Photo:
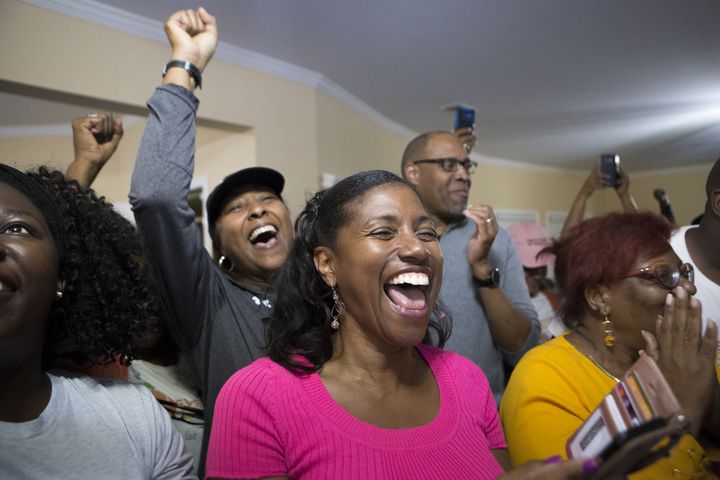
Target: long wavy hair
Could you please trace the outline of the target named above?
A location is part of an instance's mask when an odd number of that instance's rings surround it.
[[[60,223],[58,235],[62,244],[59,257],[59,278],[64,280],[63,297],[53,303],[46,328],[44,364],[46,368],[50,360],[49,351],[61,342],[74,348],[73,352],[88,360],[98,363],[107,363],[118,360],[127,365],[132,359],[137,345],[148,338],[158,336],[162,307],[150,268],[144,259],[141,239],[133,225],[114,210],[111,205],[89,188],[82,187],[78,182],[66,179],[61,172],[41,167],[35,172],[27,172],[28,176],[44,188],[55,200],[60,212]]]
[[[339,229],[351,222],[353,213],[350,203],[372,189],[386,185],[402,185],[414,190],[411,184],[388,171],[374,170],[359,173],[346,178],[327,190],[319,191],[310,199],[296,220],[294,245],[287,259],[276,276],[272,315],[268,319],[266,334],[268,356],[277,363],[296,373],[317,371],[333,354],[332,339],[334,332],[331,328],[333,300],[331,290],[321,277],[314,264],[314,251],[317,246],[334,247]],[[442,347],[448,337],[451,329],[450,317],[446,314],[437,312],[431,319],[423,343],[435,343]]]

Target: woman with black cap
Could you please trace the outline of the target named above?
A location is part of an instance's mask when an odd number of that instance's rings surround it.
[[[153,332],[158,313],[150,276],[138,258],[140,243],[132,226],[91,190],[65,180],[62,174],[41,168],[37,173],[26,174],[0,163],[0,385],[0,470],[3,478],[193,478],[192,461],[170,419],[145,387],[117,381],[95,379],[60,371],[47,372],[54,345],[65,339],[77,347],[78,352],[97,362],[111,362],[118,357],[128,364],[140,339]]]
[[[177,11],[165,22],[165,30],[172,47],[171,61],[166,66],[163,83],[148,101],[150,111],[134,171],[130,196],[136,220],[146,243],[149,259],[157,268],[166,291],[171,316],[191,351],[205,407],[205,422],[210,425],[215,399],[225,381],[236,371],[264,355],[264,318],[270,314],[272,305],[268,298],[271,275],[285,261],[292,242],[292,225],[289,212],[281,197],[285,179],[276,170],[260,167],[245,168],[228,176],[209,196],[207,206],[210,231],[216,255],[213,259],[204,248],[194,220],[195,215],[187,202],[194,166],[196,111],[199,103],[192,90],[200,86],[202,74],[217,45],[216,19],[202,9]],[[204,446],[207,442],[209,427],[205,432]]]

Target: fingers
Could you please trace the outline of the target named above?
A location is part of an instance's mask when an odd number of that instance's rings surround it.
[[[663,313],[658,319],[656,331],[658,342],[660,352],[666,354],[672,350],[672,330],[674,322],[674,318],[675,302],[672,294],[668,293],[666,297]]]
[[[121,118],[115,116],[111,113],[107,112],[100,112],[87,117],[82,124],[94,137],[99,144],[103,144],[109,142],[119,142],[124,132]]]
[[[712,319],[708,319],[706,330],[701,340],[700,351],[700,356],[710,358],[714,360],[718,349],[717,333],[718,329],[717,325]]]
[[[473,148],[476,142],[477,137],[476,136],[474,127],[462,127],[464,128],[454,129],[453,132],[458,138],[458,139],[462,144],[464,151],[469,154]]]
[[[201,7],[196,11],[191,9],[179,11],[170,16],[165,23],[164,28],[173,50],[173,59],[191,61],[201,72],[213,55],[217,45],[218,36],[216,19]]]
[[[464,210],[464,214],[476,223],[479,235],[488,236],[494,238],[497,233],[499,228],[492,207],[488,205],[475,204],[471,204]]]
[[[641,333],[646,344],[645,349],[641,350],[641,354],[647,354],[656,361],[659,359],[659,348],[657,340],[653,334],[645,330],[641,330]],[[661,321],[659,318],[657,322]]]
[[[198,10],[198,14],[199,18],[204,24],[206,30],[212,30],[217,31],[217,22],[215,17],[207,12],[202,6]]]

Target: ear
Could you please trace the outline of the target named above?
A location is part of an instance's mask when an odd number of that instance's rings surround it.
[[[711,193],[709,200],[710,201],[712,210],[715,215],[716,216],[720,217],[720,189],[714,189]]]
[[[610,314],[610,293],[608,288],[603,285],[596,285],[585,288],[585,298],[591,310],[603,316]]]
[[[403,178],[416,187],[419,185],[419,177],[420,171],[418,167],[415,163],[411,162],[406,162],[402,167],[402,172]]]
[[[324,246],[317,246],[314,251],[314,262],[316,270],[318,271],[326,284],[331,287],[336,285],[336,280],[334,268],[334,256],[332,250]]]

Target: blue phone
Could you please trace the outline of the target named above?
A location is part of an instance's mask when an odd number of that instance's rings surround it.
[[[609,186],[616,188],[619,182],[619,177],[620,157],[615,154],[606,154],[601,156],[600,161],[600,172],[606,174],[609,178]]]
[[[458,129],[468,127],[473,127],[475,123],[475,111],[474,109],[461,106],[458,106],[456,110],[455,129]]]

